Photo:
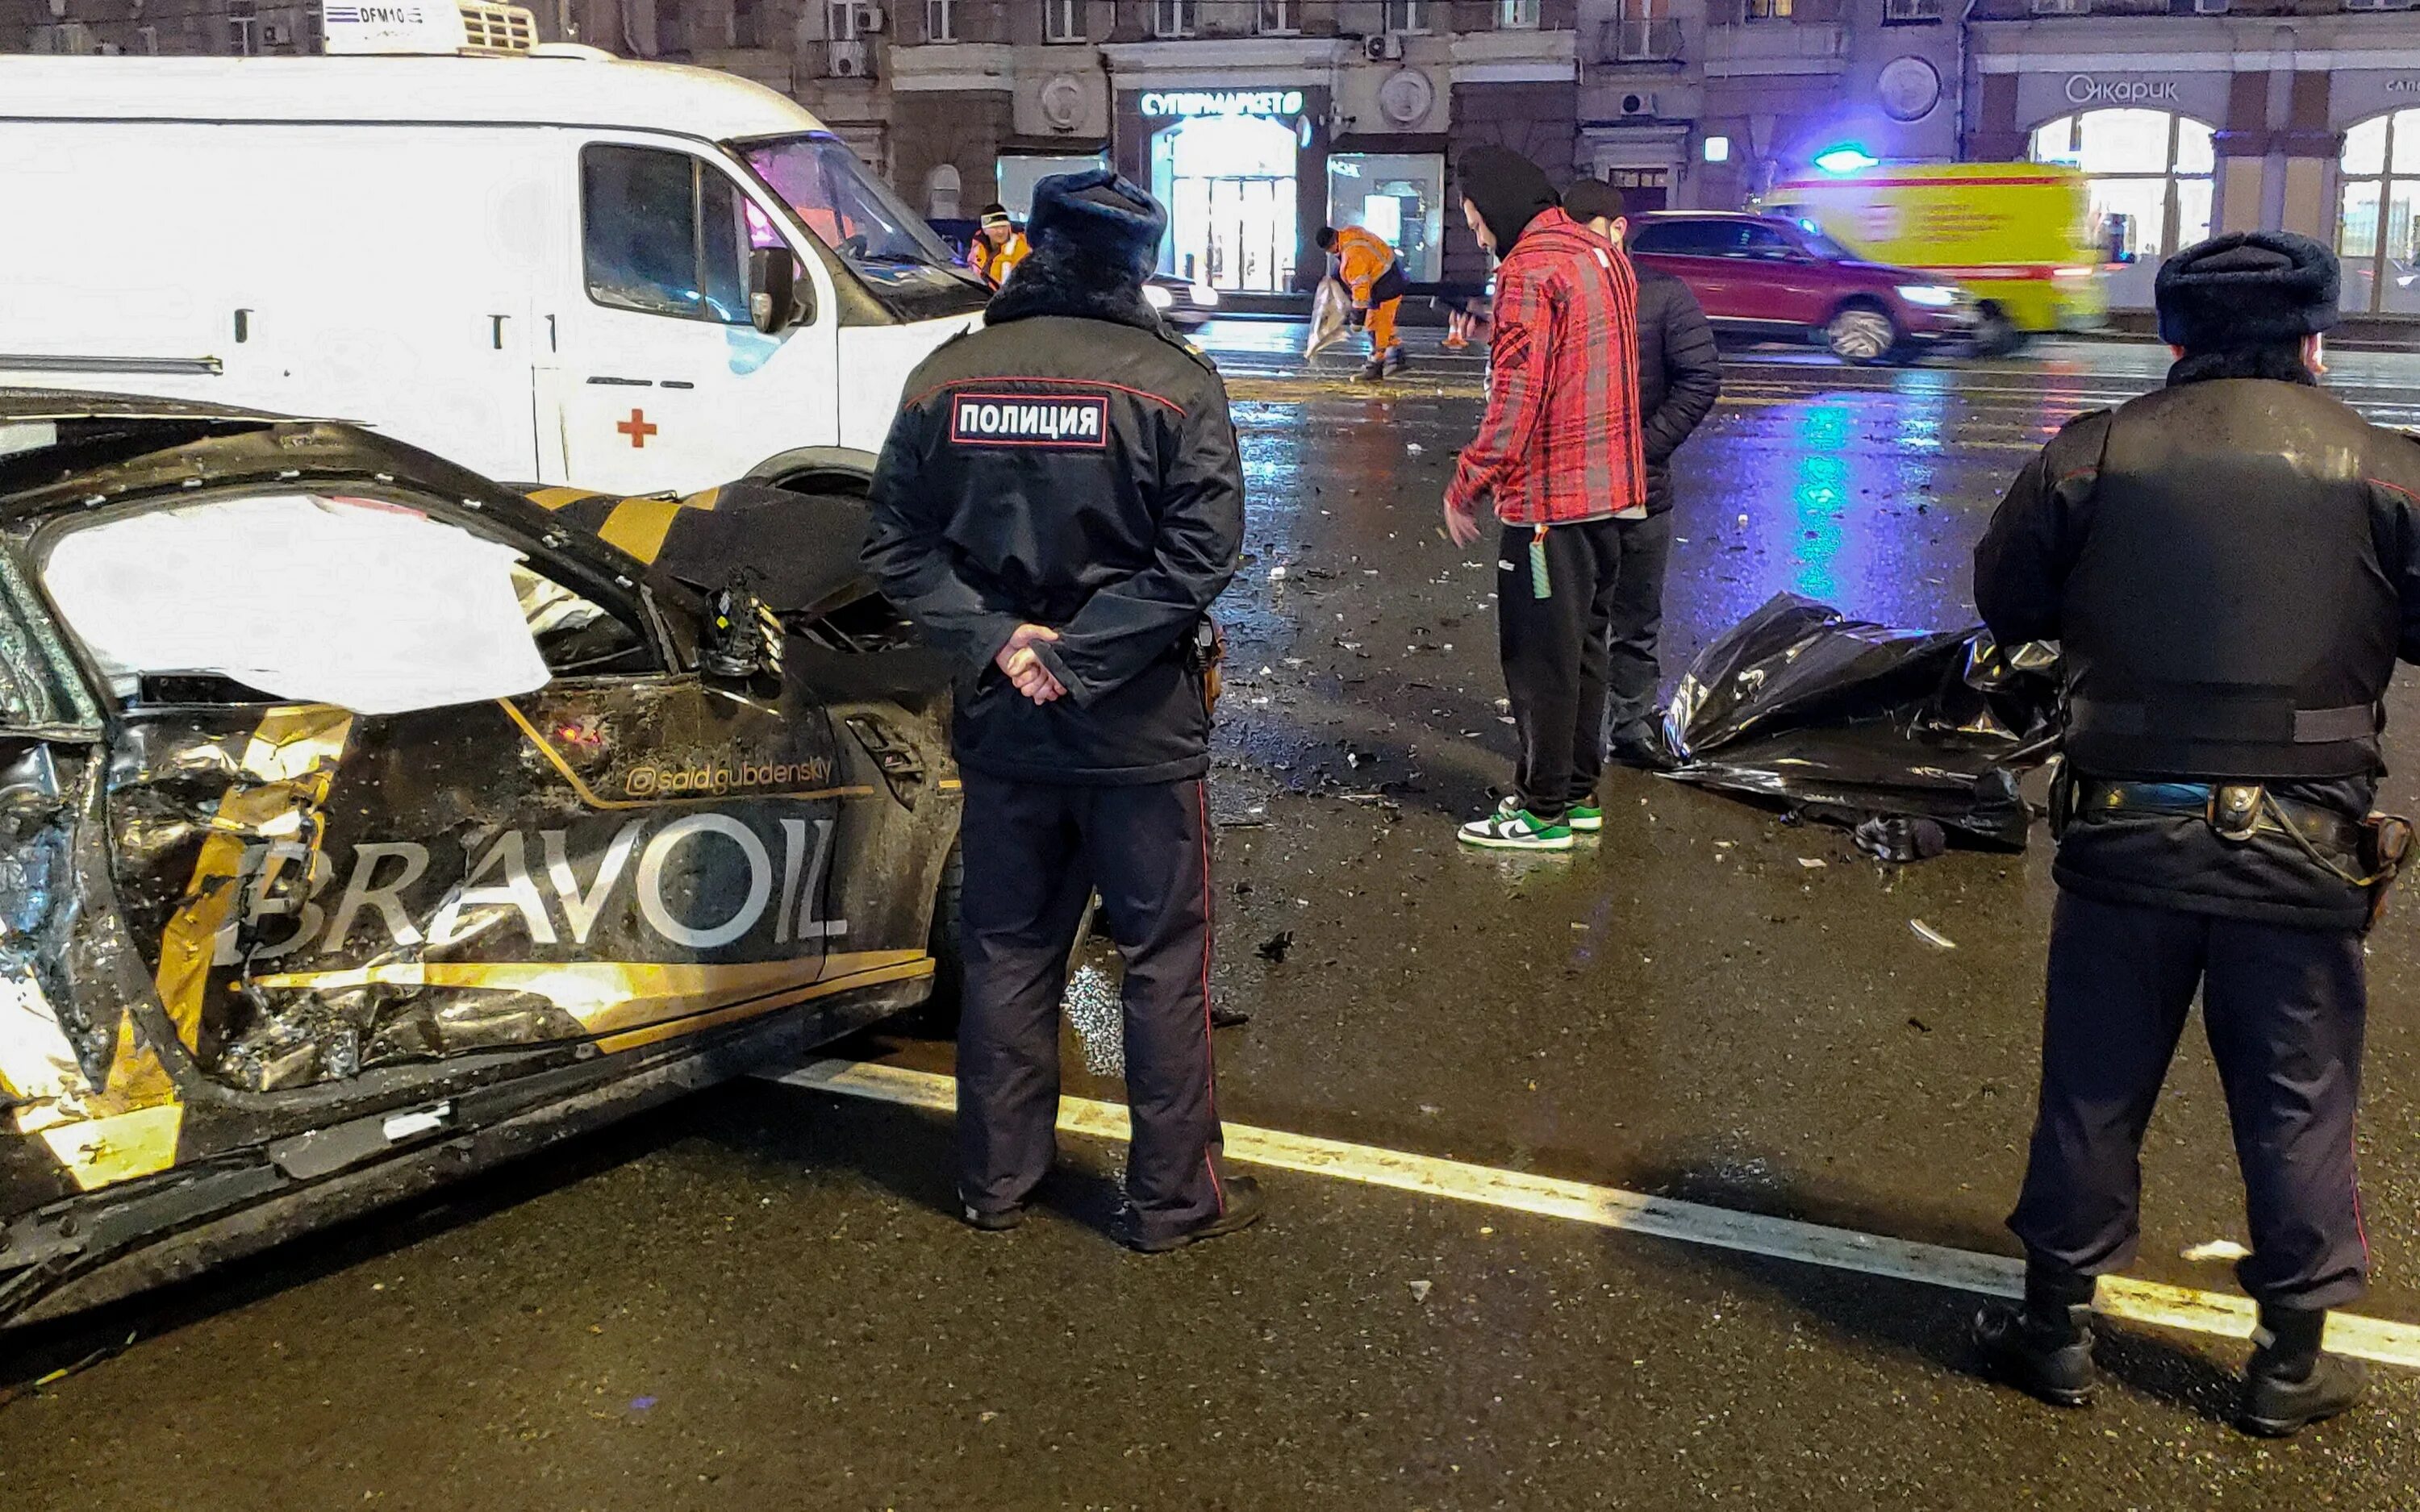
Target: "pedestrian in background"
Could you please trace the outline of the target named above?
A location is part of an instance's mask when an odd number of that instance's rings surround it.
[[[1316,245],[1330,257],[1332,274],[1349,290],[1355,322],[1365,324],[1371,340],[1371,357],[1358,376],[1365,380],[1394,376],[1404,368],[1405,360],[1395,327],[1407,283],[1395,250],[1384,238],[1360,225],[1339,228],[1322,226],[1315,236]]]
[[[2023,470],[1975,553],[1977,605],[2001,644],[2057,639],[2063,652],[2065,764],[2053,792],[2058,896],[2050,944],[2040,1103],[2023,1193],[2009,1224],[2027,1254],[2024,1303],[1981,1314],[1975,1336],[1996,1372],[2049,1402],[2081,1406],[2095,1385],[2088,1312],[2098,1276],[2128,1266],[2139,1242],[2139,1148],[2197,989],[2246,1187],[2251,1253],[2237,1269],[2260,1313],[2237,1420],[2247,1432],[2282,1436],[2351,1407],[2365,1389],[2359,1365],[2320,1352],[2327,1312],[2363,1295],[2369,1262],[2355,1178],[2354,1125],[2366,1008],[2363,936],[2409,837],[2400,822],[2366,823],[2381,767],[2382,699],[2398,658],[2420,661],[2420,446],[2319,391],[2323,332],[2338,318],[2339,265],[2326,247],[2299,236],[2257,231],[2222,237],[2172,256],[2155,282],[2161,333],[2178,351],[2164,390],[2072,421]]]
[[[1496,810],[1462,826],[1461,842],[1481,848],[1549,851],[1572,849],[1574,833],[1602,829],[1594,788],[1602,770],[1607,633],[1621,559],[1620,521],[1646,519],[1648,492],[1640,422],[1636,279],[1626,254],[1570,220],[1544,171],[1510,149],[1473,149],[1457,166],[1464,219],[1483,247],[1498,255],[1487,402],[1478,437],[1462,452],[1444,501],[1447,531],[1458,545],[1478,540],[1480,501],[1491,500],[1501,527],[1497,565],[1500,654],[1522,752],[1513,792]]]
[[[1167,221],[1157,202],[1109,169],[1046,178],[1035,190],[1032,253],[975,330],[944,345],[911,378],[874,481],[866,563],[892,599],[959,661],[954,741],[963,775],[961,946],[966,969],[958,1048],[959,1196],[966,1222],[982,1230],[1014,1229],[1055,1158],[1061,1006],[1068,959],[1087,900],[1097,888],[1102,918],[1124,958],[1125,1064],[1134,1132],[1126,1177],[1134,1248],[1156,1253],[1246,1227],[1263,1212],[1256,1183],[1224,1170],[1210,1033],[1212,918],[1207,797],[1211,604],[1237,571],[1243,529],[1242,469],[1225,393],[1214,365],[1168,332],[1143,295]]]
[[[1609,609],[1604,746],[1610,761],[1651,769],[1668,764],[1654,700],[1660,682],[1659,647],[1663,595],[1672,541],[1672,455],[1712,411],[1719,396],[1723,372],[1714,333],[1701,307],[1684,283],[1669,274],[1634,265],[1637,287],[1638,408],[1648,489],[1646,519],[1619,519],[1616,528],[1616,585]],[[1628,224],[1621,192],[1592,177],[1567,187],[1562,203],[1565,213],[1616,247],[1624,246]]]
[[[969,252],[972,268],[997,292],[1015,270],[1030,254],[1031,246],[1026,236],[1017,230],[1003,204],[994,203],[985,207],[980,217],[977,236]]]

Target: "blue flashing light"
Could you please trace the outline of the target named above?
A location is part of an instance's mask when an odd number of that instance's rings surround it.
[[[1880,160],[1854,144],[1845,144],[1828,149],[1813,158],[1814,165],[1829,175],[1846,175],[1878,165]]]

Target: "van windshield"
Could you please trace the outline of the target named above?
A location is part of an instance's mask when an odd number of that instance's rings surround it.
[[[868,173],[845,143],[824,132],[735,145],[744,161],[817,238],[845,259],[878,293],[910,293],[920,285],[955,285],[965,280],[950,250],[925,224]]]

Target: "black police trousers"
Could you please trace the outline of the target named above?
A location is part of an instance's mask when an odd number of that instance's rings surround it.
[[[957,1053],[959,1195],[964,1205],[990,1213],[1023,1205],[1053,1164],[1060,1086],[1060,1020],[1068,960],[1086,902],[1097,890],[1101,918],[1125,959],[1124,1016],[1125,1068],[1133,1129],[1125,1185],[1140,1238],[1159,1240],[1222,1214],[1225,1180],[1208,1013],[1212,929],[1206,789],[1201,779],[1131,786],[1075,786],[1008,780],[966,771],[961,835],[964,878],[959,918],[965,979]]]
[[[2206,1030],[2225,1091],[2246,1196],[2251,1254],[2237,1266],[2240,1282],[2257,1302],[2299,1309],[2335,1308],[2362,1295],[2369,1264],[2354,1170],[2354,1120],[2366,1008],[2362,939],[2358,933],[2252,922],[2172,909],[2102,903],[2062,889],[2055,906],[2050,949],[2040,1106],[2022,1197],[2009,1223],[2035,1264],[2088,1276],[2124,1268],[2139,1242],[2140,1149],[2154,1104],[2199,986]]]

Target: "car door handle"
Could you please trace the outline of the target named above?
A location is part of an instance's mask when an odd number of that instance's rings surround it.
[[[584,379],[588,385],[640,387],[654,386],[654,380],[643,378],[600,375],[593,375]]]

